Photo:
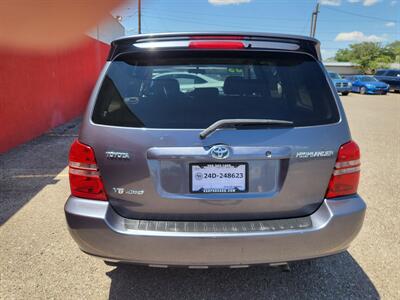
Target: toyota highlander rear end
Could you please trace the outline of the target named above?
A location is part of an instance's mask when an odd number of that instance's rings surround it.
[[[305,37],[264,34],[246,34],[184,33],[177,34],[140,35],[114,41],[105,67],[92,94],[83,122],[79,138],[71,147],[69,162],[71,194],[65,207],[67,222],[72,236],[84,252],[107,259],[152,265],[179,265],[202,267],[215,265],[238,266],[262,263],[276,263],[331,255],[345,250],[358,233],[362,225],[366,207],[357,192],[360,170],[360,150],[352,139],[340,100],[320,61],[318,41]]]

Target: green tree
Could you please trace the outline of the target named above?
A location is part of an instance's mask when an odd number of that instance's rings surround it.
[[[348,49],[341,49],[336,52],[335,59],[338,61],[349,61],[358,64],[361,70],[365,73],[369,74],[374,72],[378,68],[383,68],[388,67],[389,63],[396,61],[396,51],[400,50],[400,41],[397,41],[388,45],[384,48],[380,43],[370,42],[364,42],[355,44],[351,44]]]
[[[352,61],[351,52],[351,50],[347,49],[340,49],[336,52],[335,59],[336,61],[341,62],[347,62]]]
[[[400,41],[396,41],[391,43],[386,46],[387,51],[392,54],[395,63],[400,63]]]

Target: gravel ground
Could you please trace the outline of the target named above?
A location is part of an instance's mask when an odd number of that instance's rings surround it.
[[[135,266],[110,266],[99,260],[81,253],[67,232],[63,211],[63,205],[68,195],[67,164],[68,147],[76,134],[78,121],[72,122],[49,133],[0,157],[0,299],[48,298],[79,299],[126,299],[164,298],[185,299],[254,299],[277,298],[304,299],[346,299],[350,298],[365,299],[400,299],[400,278],[399,195],[398,182],[400,166],[400,94],[392,94],[385,96],[363,96],[352,94],[343,99],[353,136],[362,149],[362,178],[359,191],[369,206],[363,229],[348,251],[342,254],[313,261],[293,263],[290,273],[267,267],[256,267],[232,270],[228,269],[192,270],[184,269],[157,269]]]

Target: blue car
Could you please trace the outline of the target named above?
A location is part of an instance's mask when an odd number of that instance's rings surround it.
[[[379,80],[388,84],[389,85],[391,90],[398,93],[400,92],[400,69],[382,69],[377,71],[375,74],[375,78]]]
[[[351,91],[352,87],[352,85],[350,81],[346,79],[341,77],[338,73],[332,72],[328,72],[329,75],[334,84],[336,89],[338,93],[340,93],[344,96],[348,95]]]
[[[355,75],[357,76],[353,76],[346,78],[352,82],[352,92],[357,92],[361,94],[379,94],[386,95],[389,90],[389,85],[383,82],[377,80],[375,77],[367,75]]]

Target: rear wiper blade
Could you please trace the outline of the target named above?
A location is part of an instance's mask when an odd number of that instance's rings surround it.
[[[200,134],[200,138],[203,139],[205,138],[214,131],[219,128],[226,127],[234,127],[244,125],[262,125],[267,126],[271,125],[292,126],[293,126],[293,122],[291,121],[284,120],[266,119],[222,119],[212,124],[207,128],[203,130]]]

